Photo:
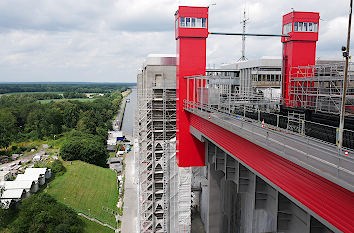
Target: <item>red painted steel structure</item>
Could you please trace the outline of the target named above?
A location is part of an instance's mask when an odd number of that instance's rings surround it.
[[[292,98],[289,93],[290,93],[290,89],[289,78],[291,70],[290,68],[293,67],[315,65],[316,47],[316,41],[318,41],[318,33],[319,17],[319,13],[311,12],[301,12],[293,11],[283,16],[283,27],[282,34],[287,34],[291,37],[282,37],[281,41],[283,44],[283,63],[282,86],[282,96],[284,100],[288,100],[284,103],[288,106],[293,105],[293,103],[288,101],[293,99]],[[304,76],[299,74],[299,78]],[[292,76],[296,75],[298,74],[292,74]]]
[[[219,126],[214,124],[208,120],[193,114],[190,117],[190,124],[221,147],[256,171],[284,191],[322,218],[327,221],[341,231],[346,232],[354,232],[354,196],[352,192],[337,185],[308,170],[289,161],[239,136]]]
[[[200,142],[190,134],[189,129],[190,114],[183,109],[183,100],[187,99],[187,92],[189,91],[189,99],[193,99],[193,96],[196,97],[196,90],[193,91],[193,83],[189,83],[189,89],[187,91],[187,80],[183,78],[186,76],[199,75],[205,75],[206,67],[206,39],[208,36],[208,29],[207,25],[208,11],[208,7],[192,7],[180,6],[175,15],[176,21],[176,32],[175,36],[177,41],[177,53],[176,76],[177,101],[176,112],[176,153],[177,163],[180,167],[201,166],[205,166],[205,150],[204,143]]]
[[[353,193],[307,170],[219,126],[214,124],[208,120],[187,112],[183,108],[183,100],[192,100],[198,98],[194,83],[187,84],[187,80],[182,77],[196,75],[204,75],[206,66],[206,40],[208,36],[207,19],[205,27],[199,28],[181,24],[181,19],[192,18],[208,18],[208,8],[202,7],[187,7],[181,6],[176,13],[177,71],[176,85],[177,89],[177,162],[180,167],[205,166],[205,151],[204,143],[200,142],[189,133],[191,125],[231,154],[243,162],[315,213],[338,229],[344,232],[354,232],[354,197]],[[283,16],[283,25],[288,24],[290,38],[282,38],[283,46],[283,64],[285,69],[283,87],[288,85],[289,71],[291,67],[315,65],[316,42],[318,38],[318,31],[294,32],[294,23],[315,23],[318,28],[319,13],[309,12],[292,12]],[[289,89],[283,89],[283,97],[289,98]]]

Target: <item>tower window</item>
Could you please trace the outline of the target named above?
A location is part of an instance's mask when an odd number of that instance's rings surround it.
[[[299,32],[303,31],[303,22],[299,22],[298,25],[298,30]]]
[[[306,22],[304,22],[304,26],[303,31],[306,32],[308,31],[308,23]]]
[[[191,18],[191,27],[196,27],[196,18]]]
[[[312,28],[313,24],[312,23],[308,23],[308,28],[311,33],[313,30],[313,26]]]
[[[190,23],[191,19],[192,18],[186,18],[186,27],[190,27],[192,25]]]
[[[196,23],[195,27],[198,28],[202,28],[202,19],[200,18],[196,18]]]
[[[180,17],[180,27],[185,27],[185,17]]]
[[[207,19],[206,18],[202,18],[202,28],[206,28],[207,26]]]

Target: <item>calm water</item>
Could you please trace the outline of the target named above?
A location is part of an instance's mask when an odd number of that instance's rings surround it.
[[[123,131],[127,134],[132,136],[133,135],[133,131],[135,115],[135,111],[137,103],[137,90],[133,88],[131,93],[127,98],[131,99],[130,100],[130,102],[126,104],[125,112],[122,124],[122,131]]]

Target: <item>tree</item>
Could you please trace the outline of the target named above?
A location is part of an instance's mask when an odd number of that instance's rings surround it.
[[[16,119],[14,115],[10,112],[5,110],[1,110],[0,113],[0,147],[5,147],[9,146],[12,140],[13,134],[16,130],[15,127]]]
[[[72,135],[67,137],[67,138],[60,148],[60,156],[65,160],[79,160],[100,166],[105,167],[106,165],[106,160],[108,156],[105,144],[101,137],[93,135],[80,132],[76,132]]]
[[[30,232],[35,233],[54,232],[58,232],[79,233],[83,232],[83,222],[79,219],[77,215],[73,210],[62,204],[58,202],[52,197],[44,192],[39,194],[34,194],[27,198],[23,200],[19,210],[18,218],[10,224],[9,229],[14,233],[21,233]]]

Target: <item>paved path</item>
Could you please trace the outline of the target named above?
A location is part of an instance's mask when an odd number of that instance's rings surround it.
[[[82,213],[78,213],[78,215],[83,217],[91,221],[93,221],[101,225],[109,228],[113,230],[115,230],[117,229],[108,224],[103,223],[100,221],[94,218],[89,217],[86,215]]]
[[[125,162],[126,166],[125,173],[125,183],[124,200],[123,198],[124,204],[124,209],[122,218],[122,222],[121,229],[122,233],[136,233],[137,231],[136,227],[137,219],[137,206],[138,202],[137,191],[137,175],[135,169],[134,152],[131,152],[126,155]]]

